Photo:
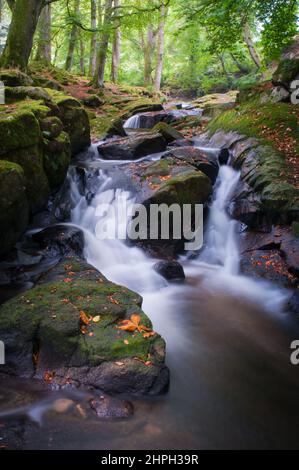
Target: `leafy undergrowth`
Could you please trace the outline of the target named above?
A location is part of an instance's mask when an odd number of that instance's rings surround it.
[[[284,103],[276,104],[262,104],[255,101],[249,103],[241,105],[220,115],[208,125],[208,130],[213,133],[220,129],[228,132],[235,131],[245,136],[259,138],[272,146],[284,156],[288,169],[288,182],[299,188],[299,106]]]

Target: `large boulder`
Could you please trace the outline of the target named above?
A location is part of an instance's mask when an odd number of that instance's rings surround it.
[[[59,107],[59,116],[64,126],[64,130],[70,137],[72,155],[75,155],[89,146],[91,142],[90,137],[90,125],[88,115],[85,110],[77,100],[71,97],[63,95],[57,92],[52,91],[51,95],[53,102]]]
[[[238,93],[237,91],[231,91],[225,94],[217,93],[209,95],[206,95],[197,99],[193,103],[193,105],[203,110],[203,116],[210,117],[214,118],[226,110],[233,108],[235,105]]]
[[[124,112],[121,117],[125,120],[134,115],[139,114],[150,112],[163,111],[163,107],[161,103],[154,103],[150,100],[145,99],[141,99],[133,102],[128,105],[127,106]]]
[[[0,234],[0,255],[3,255],[11,249],[17,241],[20,236],[25,230],[28,223],[29,215],[29,208],[26,195],[24,172],[20,166],[16,164],[2,160],[0,160],[0,225],[1,229]]]
[[[184,138],[182,134],[168,124],[164,122],[160,122],[154,126],[153,131],[155,133],[160,133],[164,138],[168,144],[174,141],[178,141]]]
[[[206,154],[197,148],[191,146],[175,148],[171,150],[167,153],[167,157],[169,156],[189,164],[193,166],[197,169],[201,171],[208,176],[213,184],[214,184],[218,175],[219,170],[219,166],[215,158],[211,156]]]
[[[79,385],[90,386],[100,389],[104,392],[146,394],[159,394],[167,388],[170,373],[165,365],[165,344],[162,338],[152,331],[152,324],[141,309],[142,299],[138,294],[111,283],[92,267],[78,258],[67,258],[42,278],[39,285],[27,292],[5,303],[0,309],[0,336],[6,347],[6,364],[3,368],[3,372],[42,379],[54,386]]]
[[[80,229],[70,226],[55,224],[44,229],[32,235],[32,240],[45,250],[43,254],[54,258],[58,256],[73,255],[83,257],[84,245],[84,234]]]
[[[49,188],[48,181],[43,166],[43,152],[41,142],[41,133],[38,121],[32,112],[21,110],[11,114],[4,115],[0,117],[0,137],[1,141],[0,158],[20,165],[24,170],[26,190],[28,199],[32,213],[40,210],[45,204],[49,195]]]
[[[59,188],[64,181],[67,174],[68,168],[71,161],[71,145],[69,136],[66,132],[61,132],[58,137],[50,139],[44,139],[44,143],[43,147],[44,151],[44,169],[49,181],[50,186],[52,189]]]
[[[212,192],[212,186],[210,178],[203,173],[184,161],[179,161],[171,157],[167,157],[160,160],[161,161],[139,164],[131,164],[124,168],[136,186],[136,201],[144,206],[150,215],[151,206],[164,204],[169,207],[176,203],[182,211],[184,205],[191,205],[192,210],[191,217],[191,224],[186,223],[184,227],[185,231],[185,235],[190,230],[194,222],[194,207],[198,204],[206,205]],[[152,253],[152,255],[164,258],[174,257],[179,252],[184,250],[185,239],[183,230],[178,238],[173,237],[173,226],[170,219],[170,238],[165,241],[161,235],[161,220],[158,226],[158,237],[156,240],[149,237],[150,229],[150,217],[148,217],[147,238],[143,240],[138,240],[137,243]]]
[[[276,71],[274,72],[272,82],[276,85],[281,86],[290,91],[291,87],[291,83],[299,78],[299,35],[294,40],[284,51],[281,58]]]
[[[137,136],[132,136],[127,139],[109,142],[98,146],[98,151],[101,157],[108,160],[133,160],[149,155],[165,151],[167,147],[166,141],[161,134],[145,133]]]
[[[2,81],[6,87],[11,87],[24,86],[28,86],[32,85],[33,81],[29,76],[19,70],[15,69],[2,69],[0,72],[0,81]]]

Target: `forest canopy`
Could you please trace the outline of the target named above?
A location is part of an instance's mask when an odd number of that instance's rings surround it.
[[[252,83],[268,69],[272,62],[276,60],[298,31],[298,0],[84,0],[0,0],[0,16],[1,20],[0,39],[1,57],[0,62],[1,68],[14,67],[26,70],[29,62],[36,60],[90,77],[101,88],[106,80],[133,85],[143,85],[159,91],[161,87],[186,91],[195,95],[245,86]]]

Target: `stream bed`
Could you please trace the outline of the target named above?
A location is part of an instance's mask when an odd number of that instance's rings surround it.
[[[97,207],[102,201],[111,205],[122,202],[133,203],[134,197],[122,170],[123,162],[103,162],[90,151],[92,158],[83,162],[85,166],[96,169],[98,176],[98,192],[89,204],[80,193],[71,168],[69,174],[73,209],[70,223],[83,230],[85,237],[84,254],[88,262],[97,268],[109,279],[143,295],[143,310],[151,318],[155,330],[164,337],[167,347],[167,363],[171,375],[169,391],[165,395],[148,398],[128,398],[134,403],[135,415],[128,419],[108,422],[70,412],[59,414],[49,405],[45,406],[38,415],[38,420],[32,420],[32,414],[16,417],[13,426],[9,420],[1,419],[1,411],[28,404],[28,410],[36,411],[39,401],[48,397],[51,392],[22,379],[0,379],[0,431],[1,441],[10,448],[38,449],[185,449],[254,448],[299,448],[298,428],[299,424],[298,398],[299,394],[299,370],[290,363],[290,343],[299,337],[299,325],[291,315],[283,311],[288,294],[275,286],[263,281],[248,278],[239,274],[238,224],[227,216],[226,209],[239,178],[238,173],[228,166],[222,166],[216,184],[205,235],[205,247],[198,256],[185,256],[180,259],[186,274],[186,281],[182,284],[169,284],[152,269],[155,260],[146,255],[141,249],[129,246],[120,240],[98,240],[94,233],[98,222]],[[128,223],[120,207],[118,219],[111,221],[119,226]],[[146,158],[158,159],[159,155]]]

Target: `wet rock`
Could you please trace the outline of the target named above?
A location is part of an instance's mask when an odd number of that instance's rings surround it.
[[[0,254],[2,255],[6,253],[12,248],[26,228],[29,218],[29,207],[26,194],[25,185],[26,182],[23,170],[19,165],[2,160],[0,160],[0,238]]]
[[[218,156],[218,160],[220,165],[226,165],[228,162],[230,157],[230,153],[228,149],[226,148],[222,148],[224,149],[221,149],[219,154]]]
[[[185,275],[184,270],[182,266],[179,262],[173,261],[160,261],[154,265],[154,270],[167,280],[172,281],[183,280],[185,279]]]
[[[132,116],[138,114],[163,111],[164,109],[161,103],[153,103],[153,102],[149,100],[144,99],[142,100],[136,101],[128,105],[126,110],[122,115],[122,119],[125,120]]]
[[[238,92],[236,91],[231,91],[225,94],[217,93],[209,95],[206,95],[197,99],[193,103],[193,105],[203,110],[203,116],[214,117],[218,116],[222,112],[235,106],[237,96]]]
[[[296,287],[297,283],[297,279],[289,272],[288,267],[279,250],[254,250],[254,251],[243,253],[241,260],[241,271],[243,274],[257,278],[261,278],[273,282],[278,283],[286,287]]]
[[[145,133],[147,134],[139,134],[138,136],[134,136],[122,141],[118,141],[101,145],[98,147],[98,151],[101,157],[110,160],[132,160],[140,158],[144,156],[165,151],[167,146],[164,138],[159,134]]]
[[[125,130],[123,126],[123,122],[122,119],[118,118],[116,119],[114,119],[110,125],[109,123],[106,133],[106,137],[110,137],[117,136],[126,137],[127,135]]]
[[[287,47],[283,53],[280,61],[278,65],[277,69],[273,75],[273,79],[272,80],[274,85],[283,86],[286,90],[290,90],[291,84],[294,80],[298,79],[299,75],[299,36],[296,36],[293,42]]]
[[[90,406],[95,412],[98,418],[102,420],[125,419],[133,415],[134,413],[134,409],[132,403],[128,401],[120,400],[119,399],[106,396],[102,396],[98,398],[100,399],[95,399],[90,402]]]
[[[52,189],[59,188],[65,180],[67,173],[71,160],[71,145],[69,137],[67,133],[61,132],[59,136],[54,139],[50,140],[46,139],[43,140],[44,156],[44,169],[48,179],[49,184]]]
[[[43,248],[47,250],[47,256],[53,257],[74,254],[79,256],[83,256],[84,244],[84,235],[82,231],[74,227],[62,225],[54,225],[34,234],[32,237],[33,241],[39,244]]]
[[[285,284],[293,286],[299,283],[299,240],[293,233],[291,228],[287,227],[276,226],[267,231],[258,230],[245,232],[241,237],[241,252],[247,256],[253,253],[255,257],[262,253],[262,260],[266,260],[266,266],[270,270],[274,267],[277,271],[278,274],[282,274],[287,277],[287,282],[282,280]],[[274,258],[271,252],[272,250],[277,254]],[[267,259],[267,252],[269,252],[271,259]],[[263,263],[259,266],[263,266],[265,263]]]
[[[137,164],[132,163],[124,168],[128,175],[134,182],[137,193],[136,196],[136,201],[144,206],[150,215],[151,206],[165,204],[169,207],[175,203],[181,210],[185,204],[189,204],[192,208],[190,222],[184,226],[185,232],[190,231],[191,227],[194,222],[194,206],[197,204],[206,204],[212,192],[212,186],[210,178],[206,176],[203,172],[197,170],[191,165],[181,160],[169,157],[166,157],[156,162]],[[158,231],[157,240],[150,239],[149,235],[150,231],[150,224],[147,228],[147,238],[136,242],[152,254],[157,253],[157,257],[161,258],[161,250],[170,257],[174,257],[174,255],[184,249],[185,234],[181,233],[181,237],[175,238],[173,232],[173,222],[170,217],[170,236],[168,240],[164,240],[161,231],[161,224],[158,224]]]
[[[183,135],[181,134],[165,122],[160,122],[154,126],[153,131],[154,133],[158,133],[162,135],[168,144],[176,140],[178,140],[183,139]]]
[[[198,149],[194,147],[182,147],[178,148],[168,151],[167,156],[180,160],[189,164],[193,166],[198,170],[202,172],[210,178],[213,185],[218,177],[219,167],[217,163],[212,157],[208,156]]]
[[[299,314],[299,291],[297,290],[295,290],[288,303],[288,310],[293,313],[298,314]]]
[[[38,285],[29,291],[5,303],[0,309],[0,336],[6,346],[6,365],[2,367],[3,373],[7,373],[42,379],[54,386],[91,386],[110,393],[158,394],[165,390],[169,381],[169,372],[165,364],[165,341],[157,334],[145,338],[142,332],[131,332],[116,328],[119,322],[130,318],[133,313],[140,315],[140,325],[144,325],[151,330],[153,325],[141,309],[142,299],[138,294],[110,282],[92,267],[79,258],[67,257],[40,278]]]
[[[194,145],[194,142],[190,139],[186,139],[183,138],[176,140],[170,143],[169,146],[170,147],[189,147]]]

